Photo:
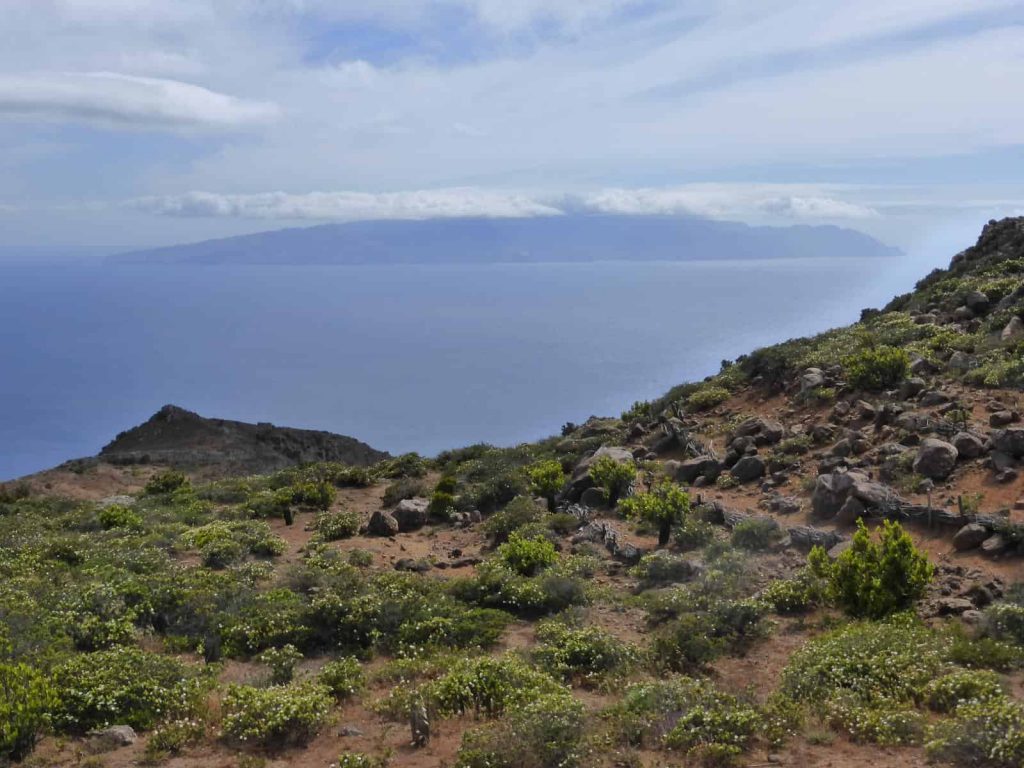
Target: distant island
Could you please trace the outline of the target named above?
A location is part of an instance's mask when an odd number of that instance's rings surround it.
[[[821,257],[879,257],[899,255],[900,251],[860,232],[834,226],[808,226],[772,227],[677,216],[568,214],[559,216],[508,219],[482,218],[364,221],[279,230],[112,255],[109,260],[116,263],[248,264],[410,264],[708,260],[713,259],[763,259]]]

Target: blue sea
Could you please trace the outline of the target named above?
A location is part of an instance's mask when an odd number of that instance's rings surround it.
[[[415,450],[425,454],[478,441],[507,445],[557,433],[564,422],[620,412],[635,400],[655,397],[675,384],[717,372],[721,361],[763,345],[854,321],[863,307],[876,306],[912,286],[911,271],[898,259],[825,259],[808,260],[447,266],[231,267],[0,264],[0,479],[12,478],[96,452],[118,432],[143,421],[167,402],[210,416],[328,430],[353,436],[393,453]]]

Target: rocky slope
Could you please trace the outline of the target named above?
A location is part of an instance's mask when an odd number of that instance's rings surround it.
[[[228,420],[207,418],[173,405],[166,405],[143,424],[121,433],[101,450],[98,459],[114,464],[153,464],[184,469],[204,468],[227,474],[269,473],[290,466],[313,462],[337,462],[358,466],[366,466],[388,458],[388,453],[377,450],[353,438],[327,432],[274,426],[268,423],[253,424]]]

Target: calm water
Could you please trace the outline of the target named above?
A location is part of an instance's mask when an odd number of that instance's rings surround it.
[[[674,384],[716,372],[720,362],[764,344],[856,320],[861,307],[878,305],[908,286],[893,259],[642,264],[337,267],[54,267],[0,266],[0,480],[94,453],[120,430],[143,421],[164,403],[175,403],[207,415],[330,430],[354,436],[392,452],[416,450],[426,454],[476,441],[508,444],[556,433],[565,420],[581,421],[591,414],[617,414],[635,399],[656,396]]]

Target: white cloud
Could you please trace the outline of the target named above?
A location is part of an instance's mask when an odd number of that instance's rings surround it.
[[[584,208],[607,213],[634,214],[692,215],[712,218],[755,219],[762,217],[786,219],[863,219],[877,216],[878,212],[871,207],[838,199],[827,186],[768,184],[695,184],[682,187],[664,188],[609,189],[583,196],[580,203]]]
[[[129,201],[128,206],[159,215],[192,218],[240,218],[274,220],[331,220],[420,219],[482,216],[500,218],[550,216],[570,211],[638,215],[689,215],[722,219],[755,220],[859,220],[879,215],[870,207],[840,199],[828,187],[801,185],[733,184],[698,184],[672,188],[607,189],[596,192],[559,195],[476,188],[456,188],[374,193],[348,191],[293,193],[224,194],[198,191],[180,195],[152,196]]]
[[[108,72],[85,73],[41,73],[0,77],[0,116],[35,119],[80,121],[122,127],[192,128],[197,127],[222,128],[269,121],[277,117],[278,111],[274,105],[264,102],[242,100],[198,86],[174,80],[138,77]]]
[[[131,206],[156,214],[184,217],[223,217],[294,220],[307,219],[324,220],[418,219],[471,217],[513,218],[558,215],[561,211],[520,194],[488,190],[455,188],[385,193],[366,193],[345,191],[296,194],[277,192],[254,194],[219,194],[207,192],[193,192],[182,195],[143,198],[130,202]]]

